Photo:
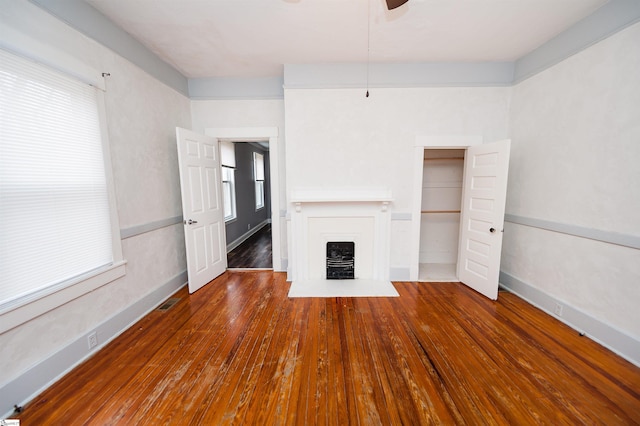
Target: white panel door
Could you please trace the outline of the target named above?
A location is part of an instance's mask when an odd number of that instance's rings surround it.
[[[221,195],[221,166],[219,158],[218,140],[181,128],[176,128],[182,200],[189,292],[194,292],[224,272],[227,268],[226,247],[224,228],[224,216]]]
[[[510,146],[510,140],[469,147],[466,152],[461,220],[461,231],[458,264],[458,277],[460,281],[482,294],[493,300],[497,299],[506,194]]]

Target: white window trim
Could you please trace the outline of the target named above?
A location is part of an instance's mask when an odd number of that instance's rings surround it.
[[[84,276],[78,278],[78,281],[59,289],[51,289],[52,292],[37,296],[35,300],[22,300],[15,306],[6,307],[0,315],[0,334],[31,320],[41,315],[88,293],[125,275],[125,269],[126,261],[120,261],[110,266],[105,267]]]
[[[96,88],[98,112],[102,142],[103,156],[110,214],[113,258],[113,263],[84,275],[69,283],[65,283],[64,287],[53,287],[30,297],[21,298],[12,303],[4,305],[0,311],[0,334],[5,332],[69,302],[102,286],[120,278],[126,274],[126,262],[123,257],[117,208],[106,119],[104,96],[101,85],[94,84]],[[4,43],[4,47],[16,54],[41,62],[42,51],[29,43],[8,45]],[[88,66],[84,65],[78,70],[74,72],[69,63],[53,63],[47,60],[47,65],[76,77],[87,74]],[[56,58],[55,52],[60,50],[49,46],[50,58]],[[101,75],[97,71],[91,70],[91,75]],[[60,57],[67,57],[61,53]]]

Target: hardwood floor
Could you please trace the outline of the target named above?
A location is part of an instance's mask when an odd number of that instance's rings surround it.
[[[154,311],[27,405],[20,417],[22,425],[71,424],[152,424],[201,425],[242,424],[367,425],[424,424],[640,424],[640,369],[510,294],[502,292],[495,303],[456,283],[395,283],[400,298],[287,299],[288,285],[282,272],[227,272],[190,297],[184,289],[176,294],[181,300],[166,312]]]
[[[267,224],[239,246],[227,254],[228,268],[272,268],[272,246],[271,225]]]

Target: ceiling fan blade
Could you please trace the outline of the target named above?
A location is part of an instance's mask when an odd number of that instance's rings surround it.
[[[404,4],[409,0],[386,0],[386,2],[388,10],[391,10],[403,5]]]

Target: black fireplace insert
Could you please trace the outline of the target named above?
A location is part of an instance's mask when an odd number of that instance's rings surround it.
[[[327,242],[326,257],[326,279],[354,279],[354,250],[355,242]]]

